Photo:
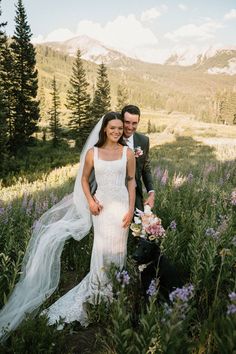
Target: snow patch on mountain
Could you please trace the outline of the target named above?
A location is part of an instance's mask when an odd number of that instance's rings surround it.
[[[223,67],[213,67],[208,69],[207,72],[209,74],[215,75],[218,74],[224,74],[229,75],[231,76],[236,75],[236,58],[232,58],[228,60],[228,65]]]

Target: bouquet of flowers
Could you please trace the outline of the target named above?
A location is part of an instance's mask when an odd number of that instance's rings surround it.
[[[146,239],[150,241],[154,241],[158,243],[164,236],[165,238],[165,230],[162,225],[161,223],[161,219],[156,216],[151,210],[150,206],[149,205],[145,205],[144,210],[144,212],[138,209],[137,208],[135,212],[134,223],[131,224],[130,228],[132,231],[132,235],[135,237],[141,237]]]

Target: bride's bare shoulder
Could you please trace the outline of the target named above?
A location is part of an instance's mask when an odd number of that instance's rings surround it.
[[[86,160],[87,160],[90,159],[88,160],[93,159],[94,155],[94,148],[93,147],[89,149],[86,154]]]

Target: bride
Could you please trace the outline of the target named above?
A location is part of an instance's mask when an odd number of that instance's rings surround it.
[[[102,297],[112,298],[112,287],[106,274],[112,262],[121,269],[124,265],[126,256],[128,229],[133,216],[135,199],[135,158],[133,152],[123,143],[123,120],[120,114],[115,112],[109,112],[99,121],[91,133],[82,151],[80,165],[75,184],[73,193],[50,209],[38,220],[24,257],[21,276],[8,301],[0,312],[0,335],[1,341],[7,338],[9,332],[15,329],[26,316],[41,305],[55,290],[58,285],[60,276],[60,258],[65,241],[71,237],[79,241],[88,234],[92,224],[94,231],[94,239],[90,267],[90,271],[82,281],[43,312],[47,314],[49,324],[57,323],[62,317],[64,322],[78,321],[84,326],[89,325],[86,310],[86,302],[94,303],[95,299]],[[89,179],[92,169],[94,169],[97,185],[96,193],[92,197],[89,186]]]

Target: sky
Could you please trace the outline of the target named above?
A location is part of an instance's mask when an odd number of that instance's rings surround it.
[[[183,54],[189,60],[202,52],[210,52],[220,48],[236,48],[236,0],[162,0],[158,1],[150,0],[141,1],[137,0],[63,0],[23,0],[28,19],[33,35],[32,40],[36,43],[51,41],[63,41],[81,35],[86,35],[101,42],[110,48],[119,50],[127,55],[147,61],[163,63],[172,53]],[[6,31],[8,35],[12,35],[14,31],[15,6],[16,0],[2,0],[2,19],[8,22]]]

